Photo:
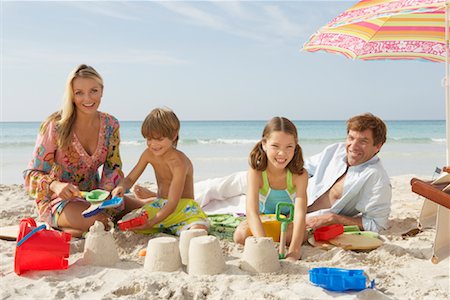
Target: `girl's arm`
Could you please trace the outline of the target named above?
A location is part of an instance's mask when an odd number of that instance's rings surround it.
[[[301,255],[301,246],[303,243],[305,235],[305,223],[307,207],[307,194],[306,192],[308,180],[308,175],[305,169],[302,175],[294,175],[293,180],[296,187],[296,196],[294,214],[293,234],[292,237],[288,253],[287,254],[286,259],[291,260],[296,260],[300,259]]]
[[[248,172],[248,184],[247,188],[246,209],[247,221],[252,233],[256,237],[263,237],[266,235],[261,221],[259,215],[259,188],[261,184],[262,177],[261,172],[250,168]]]

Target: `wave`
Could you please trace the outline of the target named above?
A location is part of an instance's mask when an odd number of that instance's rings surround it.
[[[442,144],[446,142],[446,138],[434,138],[422,137],[418,138],[410,137],[403,138],[391,137],[386,141],[389,143],[397,143],[424,144],[431,144],[429,143],[436,144]]]
[[[179,145],[244,145],[255,144],[259,141],[255,139],[237,139],[215,138],[201,138],[197,139],[182,139],[179,141]],[[389,137],[387,143],[398,144],[443,144],[447,141],[445,138],[424,138],[404,137],[400,138],[396,137]],[[0,147],[3,148],[24,147],[33,148],[35,144],[35,140],[10,140],[4,139],[0,141]],[[346,138],[300,138],[300,144],[330,144],[338,142],[343,142]],[[121,146],[145,146],[146,142],[141,139],[137,140],[121,140]]]

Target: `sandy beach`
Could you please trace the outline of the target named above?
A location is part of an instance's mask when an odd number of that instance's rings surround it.
[[[410,191],[409,179],[414,175],[392,176],[393,192],[392,212],[390,219],[390,228],[382,233],[384,244],[377,249],[369,252],[357,252],[335,248],[328,250],[323,250],[304,244],[302,259],[294,263],[281,261],[282,270],[276,273],[254,274],[239,269],[243,247],[224,240],[220,244],[226,260],[226,271],[222,274],[210,276],[191,276],[184,270],[171,273],[159,272],[146,272],[143,267],[144,259],[137,253],[146,246],[150,237],[127,232],[114,231],[114,238],[118,248],[120,260],[114,267],[102,267],[87,265],[83,260],[84,239],[71,242],[71,251],[68,270],[46,271],[29,271],[18,277],[13,271],[15,242],[0,240],[1,273],[1,299],[181,299],[325,299],[329,298],[348,299],[448,299],[450,295],[449,258],[436,265],[432,264],[430,260],[434,229],[428,229],[414,237],[402,239],[401,234],[415,227],[423,200]],[[309,281],[308,270],[315,267],[337,267],[353,269],[363,269],[370,279],[375,279],[375,288],[356,292],[331,292],[312,285]],[[33,201],[29,199],[21,185],[0,185],[1,226],[18,224],[21,219],[28,216],[37,217]]]

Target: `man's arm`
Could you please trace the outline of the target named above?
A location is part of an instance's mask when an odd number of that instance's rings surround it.
[[[360,229],[364,230],[363,225],[362,218],[361,216],[353,217],[345,216],[332,213],[327,214],[319,215],[318,216],[306,217],[306,228],[309,229],[309,228],[316,229],[320,227],[334,224],[351,225],[357,225]]]
[[[320,227],[338,223],[345,225],[358,225],[360,229],[377,232],[383,229],[387,228],[391,204],[391,186],[388,178],[378,174],[375,172],[368,177],[364,183],[364,185],[356,196],[350,200],[345,201],[355,201],[355,210],[359,211],[361,215],[355,216],[347,216],[331,213],[310,217],[307,216],[306,223],[306,227],[314,229]]]

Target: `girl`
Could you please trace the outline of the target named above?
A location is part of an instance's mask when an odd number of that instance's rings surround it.
[[[103,93],[103,80],[93,67],[85,65],[79,65],[69,74],[66,84],[63,107],[48,117],[41,126],[32,159],[24,173],[25,187],[31,197],[35,199],[41,220],[54,227],[59,228],[70,233],[75,237],[80,237],[97,220],[103,222],[106,226],[108,222],[108,216],[101,213],[85,219],[81,213],[90,206],[89,202],[80,197],[80,191],[88,191],[99,188],[111,191],[123,177],[121,169],[122,164],[119,153],[119,124],[116,118],[108,114],[98,111]],[[135,203],[125,203],[125,212],[142,206],[140,200]],[[98,173],[99,166],[103,166],[101,178]]]
[[[308,177],[303,167],[303,160],[302,151],[299,145],[296,127],[291,121],[283,117],[273,117],[264,128],[261,141],[256,144],[250,154],[249,161],[248,182],[246,206],[247,219],[238,226],[234,234],[234,242],[243,244],[248,236],[265,237],[266,233],[259,214],[275,214],[276,203],[283,202],[294,203],[294,221],[287,233],[287,240],[290,245],[286,258],[290,260],[298,260],[301,255],[301,246],[303,242],[305,231],[305,220],[307,205],[307,198],[306,193]]]

